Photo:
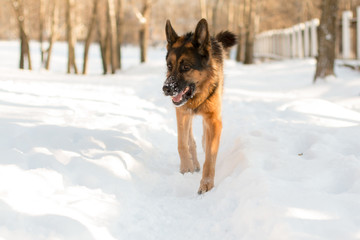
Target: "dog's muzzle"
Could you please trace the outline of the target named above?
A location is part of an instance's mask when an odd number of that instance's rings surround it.
[[[180,85],[176,80],[176,78],[172,76],[171,76],[166,79],[166,80],[163,86],[163,91],[166,96],[171,96],[173,104],[178,107],[184,105],[189,99],[193,97],[195,88],[195,84],[191,83],[181,82],[184,83]]]

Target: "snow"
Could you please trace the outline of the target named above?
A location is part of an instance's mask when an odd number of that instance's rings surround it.
[[[202,173],[179,174],[175,112],[170,99],[162,94],[162,85],[165,80],[165,48],[150,49],[148,64],[138,64],[138,50],[134,47],[124,47],[124,69],[115,75],[102,76],[98,48],[90,48],[89,76],[66,75],[66,44],[59,43],[55,46],[51,71],[39,70],[38,43],[31,43],[34,71],[18,70],[18,42],[0,42],[1,61],[0,70],[0,239],[41,239],[97,239],[101,240],[124,239],[292,239],[360,239],[360,154],[359,150],[360,120],[360,74],[347,68],[336,67],[336,76],[312,85],[312,78],[315,71],[315,59],[277,61],[247,66],[230,61],[226,61],[223,106],[223,129],[216,170],[215,189],[203,195],[196,194]],[[204,154],[201,148],[202,121],[200,116],[193,121],[200,163],[204,162]],[[82,46],[77,55],[80,67]]]

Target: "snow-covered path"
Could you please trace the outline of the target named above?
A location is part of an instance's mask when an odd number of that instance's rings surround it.
[[[52,239],[94,239],[98,240],[127,239],[221,239],[245,240],[282,239],[360,239],[360,74],[345,68],[336,68],[337,77],[315,85],[311,83],[315,65],[315,60],[274,62],[248,66],[227,61],[223,111],[223,131],[218,158],[214,190],[204,195],[197,195],[201,173],[180,175],[177,147],[175,112],[170,100],[162,95],[161,89],[165,73],[164,50],[153,50],[150,64],[134,65],[113,76],[90,75],[76,76],[56,72],[32,71],[20,71],[6,64],[0,66],[0,239]],[[203,163],[204,155],[201,148],[201,118],[194,121],[199,160]]]

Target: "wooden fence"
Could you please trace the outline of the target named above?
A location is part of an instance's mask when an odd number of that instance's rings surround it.
[[[272,30],[260,33],[261,34],[256,35],[254,53],[256,57],[265,58],[273,58],[277,59],[286,58],[301,58],[316,57],[318,53],[317,29],[319,26],[319,19],[313,19],[313,20],[303,23],[298,24],[292,27],[286,29]],[[360,60],[360,5],[356,9],[356,18],[353,17],[353,11],[346,11],[342,12],[342,19],[338,22],[336,44],[336,56],[340,59],[355,59]]]

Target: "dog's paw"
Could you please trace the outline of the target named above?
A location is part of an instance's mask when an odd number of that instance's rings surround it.
[[[200,188],[199,186],[198,194],[202,194],[211,190],[214,186],[214,180],[209,178],[204,178],[206,179],[202,179],[200,183]]]
[[[200,169],[200,165],[198,161],[196,160],[197,161],[193,161],[194,169],[195,172],[199,172],[201,168]]]
[[[188,172],[193,173],[195,171],[194,164],[191,162],[190,162],[186,164],[181,164],[180,167],[180,173],[184,174]]]

